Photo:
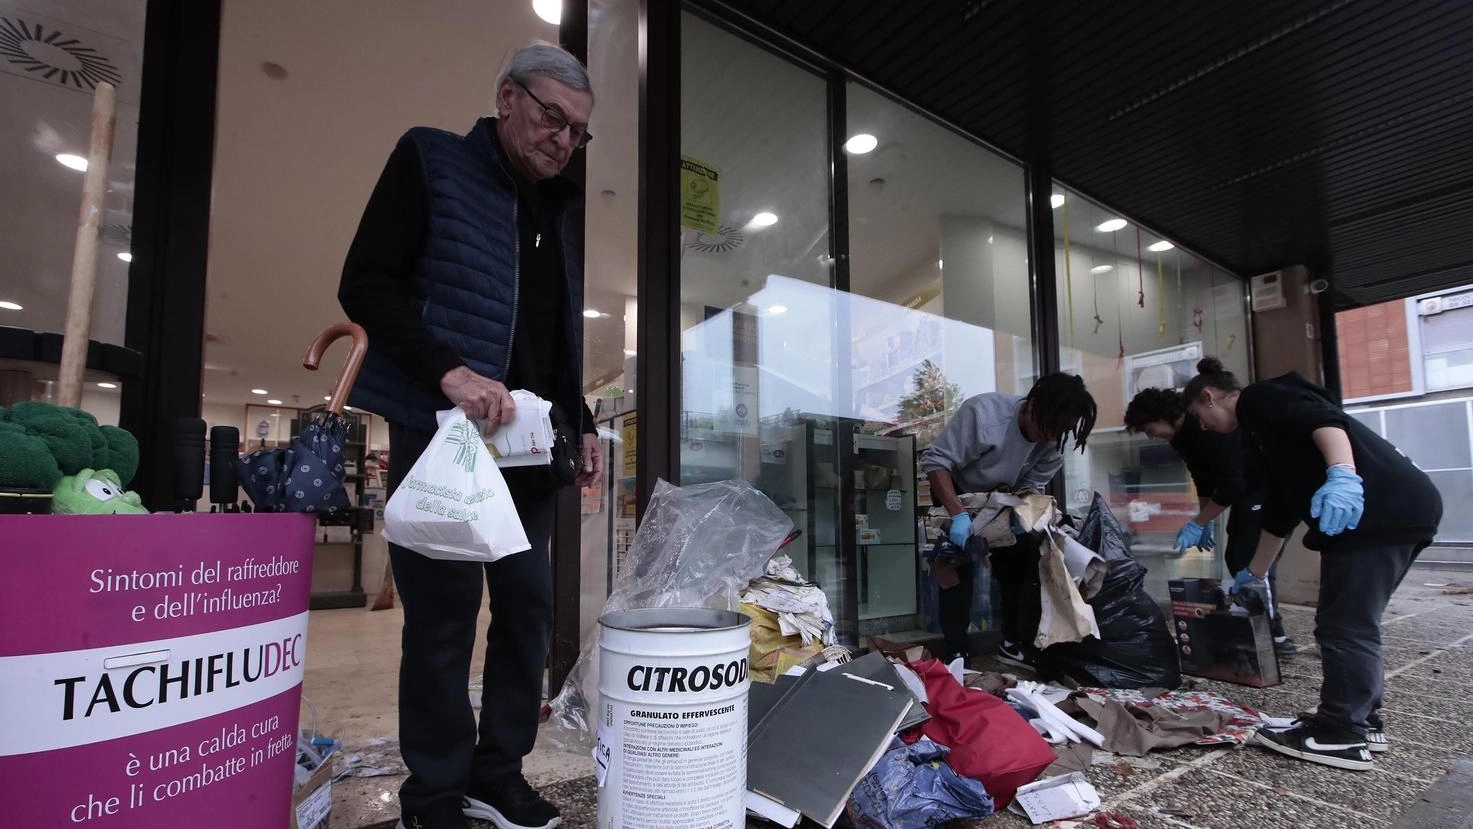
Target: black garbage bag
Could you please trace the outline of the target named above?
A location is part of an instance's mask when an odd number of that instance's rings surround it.
[[[1054,645],[1040,652],[1037,669],[1046,677],[1055,680],[1067,678],[1085,686],[1115,688],[1157,687],[1172,690],[1181,685],[1180,665],[1175,642],[1161,609],[1143,587],[1147,569],[1131,556],[1127,537],[1104,498],[1096,492],[1088,514],[1079,531],[1079,542],[1103,556],[1109,568],[1103,587],[1087,601],[1094,611],[1101,638]]]

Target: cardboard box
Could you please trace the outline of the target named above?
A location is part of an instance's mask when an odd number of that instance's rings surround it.
[[[1176,640],[1183,673],[1251,687],[1268,687],[1280,684],[1281,680],[1267,612],[1247,613],[1233,605],[1217,579],[1174,579],[1169,582],[1172,613],[1172,632]]]
[[[296,787],[293,793],[290,829],[329,829],[332,794],[333,758],[329,757],[302,785]]]

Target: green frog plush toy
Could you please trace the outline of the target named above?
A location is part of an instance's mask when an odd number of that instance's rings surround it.
[[[138,495],[124,489],[138,469],[139,452],[137,440],[125,430],[110,426],[99,426],[94,415],[75,409],[37,402],[21,402],[7,409],[0,407],[0,490],[51,490],[53,514],[147,514]]]

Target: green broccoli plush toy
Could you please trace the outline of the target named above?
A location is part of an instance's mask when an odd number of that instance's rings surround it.
[[[99,426],[94,416],[80,410],[37,402],[21,402],[7,409],[0,408],[0,489],[51,490],[53,514],[146,514],[138,495],[124,489],[137,471],[139,459],[138,443],[132,435],[117,427]]]

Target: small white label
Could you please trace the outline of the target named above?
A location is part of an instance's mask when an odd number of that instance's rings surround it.
[[[296,807],[297,822],[299,829],[313,829],[329,816],[332,806],[331,781],[321,786]]]
[[[886,506],[889,511],[896,512],[900,511],[902,507],[902,494],[900,490],[891,489],[886,493]]]
[[[606,726],[601,724],[598,730],[597,742],[592,752],[595,765],[595,775],[598,788],[604,787],[608,774],[611,755],[610,744],[610,738]]]

